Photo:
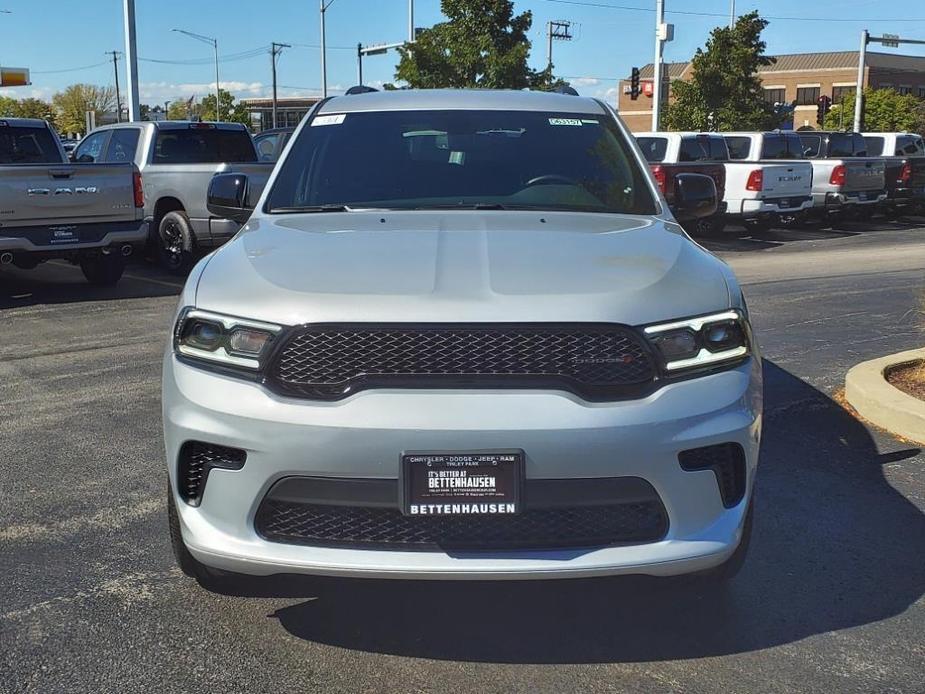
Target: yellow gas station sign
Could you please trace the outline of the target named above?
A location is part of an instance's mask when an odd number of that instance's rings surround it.
[[[28,68],[0,67],[0,87],[7,87],[26,86],[31,85],[30,72]]]

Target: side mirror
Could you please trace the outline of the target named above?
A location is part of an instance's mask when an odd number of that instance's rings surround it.
[[[248,176],[241,174],[228,173],[214,175],[210,182],[207,195],[207,208],[210,214],[220,218],[227,219],[243,224],[247,221],[252,212],[253,208],[248,201]]]
[[[686,173],[676,175],[676,193],[672,211],[678,221],[685,221],[712,216],[717,211],[719,202],[717,189],[714,180],[707,175]]]

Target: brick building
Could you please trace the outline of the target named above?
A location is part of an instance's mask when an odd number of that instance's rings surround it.
[[[844,91],[855,91],[859,51],[778,55],[775,64],[760,68],[759,72],[767,101],[795,104],[793,127],[798,128],[804,126],[816,127],[816,111],[818,98],[825,93],[837,104]],[[889,54],[867,51],[864,87],[890,88],[925,99],[925,57]],[[631,100],[629,78],[621,80],[617,106],[619,113],[632,131],[637,132],[651,130],[651,119],[653,67],[651,63],[639,69],[643,92],[636,101]],[[664,65],[668,76],[664,83],[665,94],[669,93],[667,82],[689,78],[691,69],[690,63],[668,63]]]

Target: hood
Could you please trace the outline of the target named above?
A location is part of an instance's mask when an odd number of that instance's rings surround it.
[[[256,217],[232,240],[212,255],[199,280],[195,303],[200,308],[288,325],[315,322],[529,322],[580,321],[640,324],[721,310],[730,306],[723,263],[685,236],[677,225],[652,217],[544,212],[482,211],[380,211]]]

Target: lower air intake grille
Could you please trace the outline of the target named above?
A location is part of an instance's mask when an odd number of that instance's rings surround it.
[[[741,501],[745,493],[746,477],[745,452],[740,444],[732,442],[686,450],[679,453],[679,460],[682,468],[687,471],[692,471],[712,469],[715,474],[724,505],[727,509],[735,506]]]
[[[642,339],[629,327],[607,324],[455,324],[444,325],[388,324],[377,326],[356,324],[348,325],[313,325],[291,330],[268,367],[268,386],[284,394],[307,398],[333,400],[367,388],[385,387],[412,388],[464,387],[473,388],[549,388],[569,390],[590,399],[604,400],[640,394],[656,376],[654,362]]]
[[[277,542],[329,546],[374,547],[392,549],[535,549],[604,546],[616,544],[643,543],[660,540],[667,533],[668,520],[662,504],[658,500],[602,505],[529,509],[520,514],[507,516],[406,516],[394,508],[324,505],[265,499],[256,516],[256,530],[268,540]]]
[[[201,499],[210,469],[214,468],[238,470],[242,468],[246,459],[246,452],[235,448],[195,441],[188,441],[181,447],[178,463],[178,490],[181,497],[190,505],[197,505]]]

